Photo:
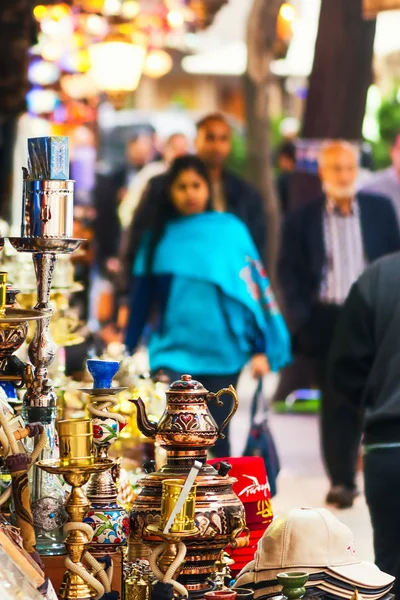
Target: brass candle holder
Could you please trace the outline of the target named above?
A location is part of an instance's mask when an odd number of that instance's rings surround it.
[[[93,432],[91,420],[82,420],[61,421],[58,427],[60,442],[60,460],[46,460],[36,463],[38,467],[48,473],[55,475],[61,475],[72,488],[65,507],[71,521],[65,525],[64,532],[67,536],[65,542],[68,555],[65,561],[66,571],[59,593],[59,597],[66,600],[89,599],[101,594],[102,584],[91,575],[83,563],[83,559],[93,559],[87,552],[93,535],[91,528],[83,522],[85,516],[90,507],[90,503],[82,487],[88,482],[91,475],[100,473],[111,468],[113,464],[112,459],[94,459],[92,443],[93,439]]]

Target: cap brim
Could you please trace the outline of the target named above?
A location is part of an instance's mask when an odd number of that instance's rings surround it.
[[[332,567],[330,565],[327,571],[339,576],[349,582],[358,585],[368,588],[382,588],[391,585],[395,580],[396,578],[380,570],[374,565],[371,563],[361,562],[359,563]]]
[[[348,590],[330,583],[324,581],[315,586],[319,589],[329,594],[342,598],[346,600],[350,600],[354,595],[354,590]],[[388,593],[388,589],[375,593],[368,593],[359,590],[359,594],[365,599],[367,598],[370,600],[378,600]]]

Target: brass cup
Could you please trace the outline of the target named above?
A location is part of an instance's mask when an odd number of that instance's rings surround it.
[[[94,461],[93,436],[93,425],[91,419],[72,419],[70,420],[62,420],[57,423],[58,435],[59,435],[60,461],[62,467],[78,467],[92,465]]]
[[[184,479],[167,479],[162,482],[161,517],[160,530],[164,529],[181,492],[185,481]],[[177,515],[169,533],[180,533],[193,532],[195,529],[195,523],[194,518],[195,512],[196,492],[197,484],[194,484],[191,489],[181,510]]]
[[[6,310],[6,289],[7,273],[5,272],[0,272],[0,315],[4,315]]]

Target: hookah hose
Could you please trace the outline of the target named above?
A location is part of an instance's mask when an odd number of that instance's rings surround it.
[[[184,586],[172,578],[173,577],[185,558],[187,549],[184,543],[181,540],[178,545],[178,553],[174,560],[165,573],[162,572],[158,566],[157,561],[158,559],[168,546],[168,542],[165,542],[160,545],[151,553],[149,561],[153,573],[160,582],[167,584],[171,584],[180,595],[184,597],[188,597],[188,592]]]
[[[89,585],[94,588],[97,593],[95,600],[97,600],[107,593],[111,592],[111,583],[113,575],[113,570],[112,561],[110,566],[106,571],[100,563],[86,550],[82,557],[94,571],[101,581],[99,581],[92,575],[81,565],[75,563],[67,556],[64,563],[66,568],[79,576]],[[64,525],[64,534],[78,530],[83,532],[87,536],[89,544],[91,541],[94,533],[90,525],[78,522],[70,522]]]
[[[14,454],[19,453],[18,446],[16,440],[26,436],[21,433],[26,430],[20,430],[13,433],[2,410],[0,410],[0,425],[2,426],[0,429],[0,442],[3,448],[4,455],[9,454],[11,446],[11,453]],[[28,467],[28,473],[46,446],[47,440],[47,433],[43,430],[40,435],[39,439],[31,455],[31,461]],[[12,488],[10,485],[0,496],[0,506],[2,506],[10,497],[12,493]],[[32,431],[31,427],[28,426],[24,429]]]
[[[17,525],[20,529],[23,541],[23,547],[41,566],[41,561],[36,551],[36,540],[30,501],[30,495],[28,481],[28,470],[33,463],[38,457],[45,446],[47,441],[47,435],[41,423],[29,424],[23,430],[13,433],[11,429],[6,416],[2,410],[0,410],[0,424],[4,435],[1,436],[1,440],[4,444],[3,451],[6,456],[6,464],[10,471],[12,482],[11,486],[4,492],[0,498],[0,505],[13,494],[15,507],[16,521]],[[30,459],[29,455],[19,452],[17,438],[21,439],[27,435],[33,437],[40,434],[40,438],[32,454],[32,461],[29,465]]]
[[[117,413],[112,413],[107,410],[110,406],[115,406],[119,403],[118,399],[114,396],[109,396],[102,396],[102,401],[94,403],[92,402],[88,404],[88,411],[93,415],[102,418],[108,418],[113,419],[124,425],[127,423],[125,417]]]

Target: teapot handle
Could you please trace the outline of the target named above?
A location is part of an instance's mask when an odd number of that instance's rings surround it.
[[[233,399],[233,403],[231,411],[222,424],[219,429],[219,437],[223,439],[225,438],[225,434],[222,433],[236,412],[238,407],[238,399],[236,391],[234,387],[230,384],[229,388],[224,388],[215,393],[211,392],[208,394],[208,398],[213,399],[215,398],[218,405],[222,406],[223,402],[219,397],[225,394],[230,394]]]

